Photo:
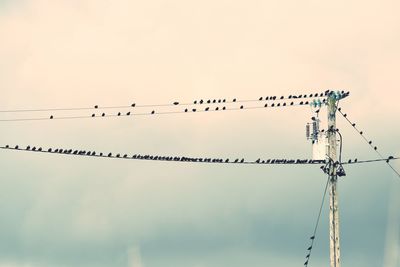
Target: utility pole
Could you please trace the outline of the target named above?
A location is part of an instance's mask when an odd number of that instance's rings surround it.
[[[336,121],[337,101],[338,99],[333,92],[328,96],[327,102],[328,108],[327,116],[328,114],[328,130],[327,134],[328,142],[327,153],[329,164],[329,173],[328,171],[329,179],[330,205],[329,215],[330,229],[330,267],[340,267],[340,247],[339,224],[338,194],[337,191],[337,149],[336,126]]]

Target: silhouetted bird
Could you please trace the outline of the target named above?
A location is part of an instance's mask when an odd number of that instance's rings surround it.
[[[237,101],[235,97],[232,102],[236,102]]]
[[[243,159],[239,162],[244,163],[244,159]]]
[[[203,100],[200,100],[200,104],[203,104]]]
[[[72,154],[76,155],[77,153],[78,155],[78,150],[74,150]]]
[[[243,109],[244,108],[242,104],[240,107],[240,109]]]
[[[17,145],[16,144],[15,149],[19,149],[19,146]]]
[[[273,103],[272,102],[271,107],[274,107],[275,105],[275,103]]]
[[[351,163],[352,162],[351,158],[349,161],[348,159],[348,163]]]
[[[154,109],[151,113],[151,114],[155,114],[155,113]]]
[[[311,246],[306,250],[309,250],[309,252],[312,248],[312,246]]]
[[[214,98],[213,103],[216,103],[216,100]]]
[[[307,260],[304,264],[306,267],[308,265],[308,261]]]
[[[126,114],[128,117],[131,113],[132,112],[127,112]]]
[[[263,99],[263,97],[261,97],[260,96],[259,101],[262,101]]]
[[[356,125],[357,124],[353,123],[352,126],[355,127]]]
[[[50,119],[53,119],[53,115],[52,116],[51,114]]]
[[[342,115],[346,118],[347,116],[347,114]]]
[[[102,113],[102,117],[106,116],[105,115],[105,113]]]
[[[302,101],[298,104],[303,105],[303,101]]]
[[[374,150],[377,150],[377,147],[375,145]]]
[[[94,150],[91,154],[91,156],[95,156],[96,154],[96,152]]]
[[[221,99],[218,99],[218,103],[221,103]]]
[[[123,158],[127,158],[127,154],[124,154]]]
[[[111,157],[112,155],[112,153],[110,153],[109,152],[108,157]]]
[[[358,161],[357,157],[354,161],[356,164]]]
[[[34,147],[33,146],[32,151],[36,151],[36,147]]]
[[[226,107],[225,106],[221,109],[226,110]]]
[[[120,116],[121,114],[119,111],[117,115]]]
[[[187,107],[184,111],[184,112],[188,112],[188,111]]]
[[[267,102],[264,106],[264,107],[268,107],[268,106]]]
[[[216,107],[215,110],[218,111],[219,109],[219,107]]]
[[[281,96],[280,98],[281,100],[284,99],[284,96]]]
[[[92,117],[95,117],[95,114],[92,114]]]
[[[291,99],[292,97],[292,95],[289,95],[288,99]]]
[[[372,143],[372,141],[367,142],[371,145]]]
[[[291,102],[290,105],[294,105],[294,102]]]
[[[311,236],[310,239],[313,240],[315,239],[315,236]]]
[[[282,104],[278,103],[277,106],[278,107]]]
[[[193,112],[196,112],[196,109],[192,109]]]
[[[238,163],[239,159],[235,159],[234,163]]]
[[[211,102],[211,100],[207,100],[207,103],[210,104]]]
[[[197,104],[197,101],[195,99],[194,104]]]
[[[116,157],[119,158],[120,156],[120,154],[117,154]]]
[[[98,105],[95,105],[94,108],[97,109],[98,107]]]
[[[101,152],[100,151],[99,156],[103,156],[103,153]]]
[[[209,107],[207,107],[206,106],[205,111],[208,111],[209,109]]]
[[[269,96],[268,98],[267,96],[265,100],[269,100]]]
[[[175,102],[172,104],[176,105],[179,105],[179,102]]]
[[[51,153],[52,151],[52,149],[50,147],[47,151]]]
[[[286,103],[284,101],[283,106],[286,106]]]
[[[42,151],[42,148],[40,147],[39,146],[38,151]]]
[[[363,131],[361,131],[360,134],[363,135]]]
[[[137,104],[133,103],[132,102],[131,107],[135,107],[136,105]]]

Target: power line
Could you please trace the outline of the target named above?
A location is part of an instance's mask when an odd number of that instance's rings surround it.
[[[75,116],[56,116],[52,115],[45,117],[21,118],[4,119],[0,119],[0,122],[7,122],[30,121],[57,120],[83,119],[98,118],[128,117],[131,116],[135,117],[138,116],[144,116],[167,115],[173,114],[194,113],[214,112],[223,111],[228,111],[249,110],[271,108],[282,108],[286,107],[299,106],[310,105],[309,101],[293,101],[289,102],[279,103],[274,102],[270,104],[266,103],[261,106],[252,106],[246,107],[243,105],[236,107],[231,108],[226,106],[222,106],[212,107],[208,106],[200,108],[185,108],[184,110],[174,111],[160,111],[152,110],[147,112],[135,113],[130,111],[126,112],[120,112],[111,114],[101,113],[100,114],[92,113],[91,115]],[[323,103],[327,100],[323,99]]]
[[[306,257],[306,261],[303,265],[307,267],[309,263],[314,245],[315,240],[317,231],[319,225],[320,219],[322,212],[323,207],[325,200],[327,190],[329,182],[329,176],[328,178],[325,187],[321,203],[319,211],[317,218],[315,227],[314,228],[313,235],[310,237],[311,243],[310,247],[307,250],[309,251]]]
[[[231,159],[229,158],[221,159],[223,158],[195,157],[170,156],[131,154],[133,156],[128,156],[128,154],[112,153],[107,153],[74,149],[53,148],[43,149],[42,147],[28,146],[25,149],[18,145],[11,147],[7,145],[0,147],[0,149],[24,152],[28,152],[52,154],[68,155],[72,156],[93,157],[101,158],[124,159],[139,160],[162,161],[188,162],[195,163],[208,163],[231,164],[247,164],[270,165],[309,165],[324,164],[325,160],[297,159],[268,159],[266,160],[258,159],[254,161],[249,161],[242,158]]]
[[[374,146],[372,141],[367,139],[364,135],[364,132],[359,130],[356,126],[356,124],[349,120],[347,114],[343,113],[341,108],[339,108],[338,111],[353,128],[364,140],[379,156],[382,161],[386,161],[387,165],[394,171],[399,178],[400,178],[400,173],[390,164],[390,160],[389,158],[385,158],[378,150],[377,146]]]
[[[191,102],[186,102],[180,103],[179,101],[175,101],[171,103],[157,104],[139,104],[133,103],[129,105],[120,105],[102,106],[96,105],[89,107],[69,107],[61,108],[63,107],[49,108],[24,108],[16,109],[0,110],[0,113],[7,113],[30,112],[57,111],[71,111],[111,109],[134,108],[164,107],[179,106],[202,105],[202,104],[206,105],[219,104],[244,103],[266,101],[284,100],[293,99],[302,99],[323,97],[327,96],[330,91],[326,90],[325,92],[312,94],[301,94],[285,96],[278,97],[276,96],[271,96],[261,97],[257,99],[239,100],[235,98],[231,98],[231,100],[225,98],[221,99],[201,99],[195,100]]]

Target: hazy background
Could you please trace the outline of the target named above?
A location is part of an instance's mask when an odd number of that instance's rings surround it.
[[[351,91],[351,96],[340,105],[385,155],[400,155],[399,122],[400,3],[396,1],[288,1],[184,1],[72,0],[66,1],[0,0],[0,109],[108,105],[124,105],[132,103],[167,103],[204,98],[254,98],[271,95],[312,93],[334,88]],[[125,161],[0,151],[0,267],[122,266],[139,267],[302,266],[316,218],[326,178],[317,166],[235,166]],[[12,144],[78,148],[125,153],[143,153],[256,159],[260,157],[307,158],[311,156],[311,146],[305,139],[304,126],[312,115],[308,107],[289,109],[181,115],[110,119],[1,123],[1,145]],[[400,204],[400,181],[384,163],[346,167],[347,175],[339,184],[343,266],[364,267],[399,267]],[[344,136],[344,157],[377,158],[375,154],[341,117],[337,123]],[[320,267],[329,265],[328,214],[325,206],[310,266]]]

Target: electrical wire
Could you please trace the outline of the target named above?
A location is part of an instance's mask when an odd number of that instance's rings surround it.
[[[56,148],[58,149],[50,148],[46,150],[40,147],[28,146],[24,149],[17,145],[13,147],[7,146],[1,146],[0,149],[17,151],[22,152],[28,152],[52,154],[56,154],[74,156],[120,159],[142,160],[163,161],[188,162],[195,163],[208,163],[231,164],[243,164],[266,165],[309,165],[324,164],[325,160],[297,159],[268,159],[266,160],[258,159],[254,161],[249,161],[242,158],[232,159],[228,158],[224,159],[220,158],[194,157],[170,156],[147,155],[133,154],[132,156],[128,156],[128,154],[108,153],[100,153],[93,151],[79,150]]]
[[[372,141],[368,140],[364,135],[362,130],[361,132],[356,126],[356,124],[349,120],[347,114],[345,114],[343,113],[341,108],[339,108],[338,111],[353,128],[356,132],[357,131],[362,138],[379,156],[382,161],[385,160],[387,164],[396,174],[400,179],[400,173],[390,164],[390,160],[387,159],[389,158],[385,158],[378,150],[377,146],[372,145]]]
[[[300,106],[309,105],[309,101],[301,101],[296,103],[293,101],[289,103],[272,103],[268,105],[268,103],[261,106],[254,106],[246,107],[243,105],[236,107],[230,108],[225,106],[221,107],[219,106],[212,109],[208,106],[203,109],[194,108],[190,109],[186,108],[186,109],[178,111],[163,111],[157,112],[156,110],[152,110],[148,112],[137,113],[131,112],[120,112],[112,114],[101,113],[96,115],[95,113],[90,115],[78,116],[56,116],[52,115],[45,117],[21,118],[4,119],[0,119],[0,122],[12,122],[33,121],[56,120],[84,119],[97,118],[127,117],[132,116],[134,117],[139,116],[144,116],[167,115],[173,114],[194,113],[214,112],[223,111],[228,111],[249,110],[260,109],[285,107]]]
[[[313,233],[314,234],[310,237],[311,243],[310,247],[308,249],[309,252],[306,257],[306,261],[304,264],[304,266],[308,266],[314,246],[316,235],[318,228],[322,211],[324,204],[330,177],[328,177],[325,187],[321,203],[317,218]]]
[[[232,100],[222,99],[195,100],[191,102],[187,102],[181,103],[177,101],[171,103],[157,104],[139,104],[133,103],[129,105],[121,105],[103,106],[95,105],[91,107],[77,107],[55,108],[33,108],[25,109],[27,108],[14,109],[0,110],[0,113],[9,113],[32,112],[57,111],[76,111],[102,109],[111,109],[134,108],[164,107],[178,106],[203,105],[223,104],[236,103],[244,103],[264,101],[286,100],[291,99],[300,99],[324,97],[330,92],[328,90],[322,93],[293,95],[277,97],[278,96],[273,96],[261,97],[257,99],[239,100],[232,98]]]

